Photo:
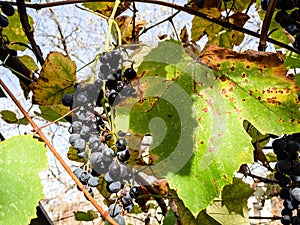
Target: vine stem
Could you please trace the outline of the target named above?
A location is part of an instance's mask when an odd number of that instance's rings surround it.
[[[108,51],[109,50],[110,42],[112,28],[113,22],[114,24],[115,19],[114,19],[118,8],[121,2],[120,0],[116,0],[114,6],[114,7],[110,16],[108,20],[108,30],[107,34],[106,39],[105,51]],[[120,39],[119,42],[121,41]]]
[[[204,19],[228,29],[239,31],[257,38],[260,38],[260,34],[253,31],[222,20],[218,19],[219,18],[214,18],[201,12],[199,12],[195,10],[190,7],[180,5],[169,2],[158,0],[135,0],[135,2],[138,2],[154,4],[172,8],[185,12],[191,15],[197,16]],[[32,4],[33,3],[26,3],[26,7],[31,8],[38,10],[45,8],[64,5],[80,3],[89,2],[99,2],[99,0],[62,0],[53,2],[45,3],[39,3],[41,4],[36,3]],[[271,38],[267,37],[267,41],[274,44],[286,49],[295,53],[300,54],[300,52],[292,47],[279,41],[275,40]],[[115,0],[100,0],[100,2],[109,1],[107,2],[112,2]],[[125,2],[131,2],[134,0],[122,0]],[[15,3],[11,2],[10,3],[14,5],[14,4]],[[2,3],[4,2],[0,2],[0,6]]]
[[[79,188],[81,189],[84,194],[88,199],[105,219],[106,220],[113,225],[119,225],[110,217],[109,212],[103,210],[103,209],[95,200],[85,188],[66,163],[43,133],[29,115],[19,102],[15,97],[8,87],[4,84],[4,83],[1,78],[0,80],[0,84],[11,98],[13,101],[21,111],[25,117],[29,122],[33,128],[38,133],[40,137],[45,143],[50,150],[60,163],[66,171],[71,177]]]

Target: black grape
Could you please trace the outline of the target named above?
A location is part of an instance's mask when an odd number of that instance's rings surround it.
[[[62,98],[62,104],[65,106],[71,107],[73,103],[73,95],[71,94],[65,94]]]
[[[291,190],[291,195],[293,199],[299,202],[300,202],[300,188],[293,188],[295,189]]]
[[[137,198],[141,193],[140,189],[138,188],[140,187],[134,186],[132,188],[131,186],[129,193],[132,198]]]
[[[130,151],[127,149],[117,152],[117,157],[119,161],[123,162],[127,161],[130,157]]]
[[[124,72],[124,78],[125,76],[128,80],[132,80],[132,79],[136,78],[137,74],[135,70],[134,69],[130,67],[131,68],[127,68]]]
[[[261,6],[264,11],[266,11],[269,3],[269,0],[261,0]]]
[[[122,208],[121,207],[119,204],[111,204],[110,206],[109,204],[108,211],[110,212],[110,216],[112,217],[116,217],[119,213],[120,214]]]
[[[291,152],[296,152],[300,150],[300,144],[296,141],[290,141],[288,144],[288,151]]]
[[[205,0],[196,0],[196,4],[199,8],[203,8],[204,6],[204,4]]]
[[[289,172],[292,168],[291,163],[287,160],[281,160],[277,162],[275,166],[276,170],[282,173],[286,173],[285,174]]]
[[[15,10],[13,6],[11,6],[13,5],[7,2],[3,2],[1,8],[3,13],[7,16],[13,16],[15,12]]]
[[[118,151],[121,151],[126,149],[127,142],[125,138],[120,138],[118,139],[117,140],[115,146],[117,147]]]
[[[285,10],[289,10],[293,9],[296,5],[295,6],[294,0],[278,0],[276,8],[277,7],[279,9]]]
[[[111,193],[118,193],[123,187],[123,186],[120,181],[117,181],[113,182],[108,185],[107,186],[107,191]]]
[[[126,225],[126,221],[125,221],[124,217],[119,214],[120,215],[115,216],[117,217],[111,217],[120,225]]]
[[[275,21],[278,23],[280,23],[284,16],[289,16],[289,15],[286,11],[282,10],[281,10],[277,12],[275,16]]]
[[[94,176],[90,176],[88,180],[88,185],[92,187],[95,187],[99,185],[99,178]]]

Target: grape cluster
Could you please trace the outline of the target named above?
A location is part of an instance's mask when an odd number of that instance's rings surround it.
[[[62,99],[62,104],[69,107],[73,112],[73,118],[72,123],[69,129],[70,134],[69,141],[72,147],[70,149],[77,151],[77,156],[85,162],[85,169],[77,168],[73,171],[76,176],[92,196],[94,196],[93,187],[97,187],[101,181],[101,186],[106,186],[106,190],[112,194],[120,193],[120,196],[115,203],[109,206],[110,214],[119,224],[125,224],[125,220],[121,213],[126,212],[130,212],[134,207],[133,199],[140,195],[140,190],[138,186],[130,185],[134,183],[132,171],[127,165],[131,155],[128,145],[123,132],[116,132],[111,129],[110,119],[112,115],[108,115],[113,109],[114,105],[128,97],[135,96],[136,91],[130,82],[136,78],[137,74],[132,66],[122,71],[122,58],[119,50],[115,50],[110,52],[106,52],[100,55],[99,59],[100,65],[100,71],[97,78],[93,84],[81,84],[77,85],[75,94],[65,94]],[[98,111],[102,107],[102,114]]]
[[[284,208],[281,213],[283,218],[281,220],[282,224],[287,225],[291,224],[294,225],[300,225],[300,163],[299,159],[300,143],[300,133],[296,133],[291,135],[286,135],[280,138],[274,140],[272,143],[273,150],[277,157],[278,161],[275,166],[276,171],[277,171],[274,175],[275,179],[277,180],[280,187],[282,187],[280,192],[280,196],[284,201]],[[298,212],[293,214],[294,210]]]
[[[0,27],[5,28],[3,27],[7,27],[9,24],[9,22],[6,16],[13,16],[15,12],[15,10],[11,3],[6,2],[2,2],[1,5],[1,10],[3,14],[0,14]]]
[[[295,40],[293,44],[294,48],[300,51],[300,1],[298,0],[278,0],[276,7],[279,11],[275,14],[275,21],[291,35],[295,36]],[[267,10],[268,4],[269,4],[269,0],[262,0],[261,2],[261,6],[263,10]],[[290,10],[294,10],[291,12],[286,12]]]

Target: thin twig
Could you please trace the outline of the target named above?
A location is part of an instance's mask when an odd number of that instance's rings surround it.
[[[83,191],[84,194],[104,218],[113,225],[118,225],[110,216],[108,212],[104,211],[102,208],[90,194],[84,187],[77,177],[75,175],[70,168],[56,150],[46,137],[29,115],[6,85],[4,83],[0,78],[0,84],[11,98],[32,126],[34,130],[36,130],[40,137],[45,143],[50,150],[60,163],[66,171],[71,177],[79,188]]]
[[[267,46],[266,43],[267,41],[270,24],[274,13],[277,2],[277,0],[270,0],[269,4],[268,5],[266,14],[263,23],[260,38],[258,49],[258,51],[265,51]]]
[[[52,15],[54,21],[56,25],[60,36],[60,40],[62,41],[64,51],[67,57],[68,56],[69,56],[67,45],[66,43],[66,39],[63,33],[60,22],[58,20],[52,8],[49,8],[49,10]]]
[[[47,127],[48,126],[49,126],[59,121],[64,118],[68,115],[77,110],[78,109],[80,108],[78,107],[77,107],[73,109],[57,119],[51,122],[39,127],[38,130],[32,130],[36,132],[39,130],[41,130]]]
[[[262,219],[271,220],[280,220],[283,218],[278,216],[268,217],[254,216],[249,216],[249,219],[259,219],[264,220]]]
[[[43,65],[44,63],[44,61],[40,47],[36,44],[33,33],[33,30],[30,25],[28,19],[28,17],[26,9],[27,5],[26,7],[24,0],[17,0],[16,3],[17,3],[18,11],[21,23],[24,31],[32,47],[32,49],[40,64]]]

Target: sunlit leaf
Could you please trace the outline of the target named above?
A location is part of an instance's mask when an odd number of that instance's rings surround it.
[[[47,170],[47,159],[46,155],[47,149],[45,148],[43,143],[39,142],[31,136],[16,136],[7,140],[0,142],[0,179],[5,182],[0,182],[0,206],[1,210],[0,217],[1,224],[5,225],[18,224],[29,224],[31,219],[35,217],[36,213],[36,205],[38,205],[38,201],[44,196],[43,191],[43,186],[39,174],[43,170]]]

